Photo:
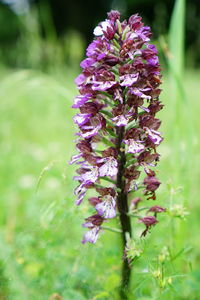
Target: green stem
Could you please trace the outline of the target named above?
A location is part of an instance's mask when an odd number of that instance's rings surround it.
[[[110,178],[106,177],[100,177],[98,178],[109,182],[113,184],[116,184],[116,182]]]
[[[121,235],[122,231],[120,229],[108,227],[109,226],[101,226],[101,228],[115,233],[120,233]]]
[[[120,127],[122,128],[117,128],[118,138],[116,141],[117,148],[119,160],[118,158],[118,164],[119,168],[117,178],[117,187],[121,191],[118,193],[117,202],[118,209],[122,232],[123,249],[123,253],[124,253],[127,241],[126,240],[126,239],[127,233],[131,239],[132,232],[131,231],[131,222],[130,217],[128,214],[128,195],[126,191],[125,190],[125,181],[123,176],[125,170],[126,158],[124,149],[122,149],[123,145],[122,146],[122,141],[124,137],[124,131],[125,131],[124,127]],[[121,300],[127,300],[128,298],[127,294],[129,286],[131,273],[131,268],[129,264],[128,260],[126,257],[123,259],[122,272],[121,285],[120,290],[120,294]]]

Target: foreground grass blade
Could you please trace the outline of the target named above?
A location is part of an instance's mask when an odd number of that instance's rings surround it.
[[[184,47],[185,15],[185,0],[176,0],[175,3],[172,15],[170,24],[169,37],[169,48],[170,52],[169,63],[169,70],[170,76],[173,80],[172,84],[173,92],[173,98],[177,101],[177,107],[179,102],[186,99],[183,87],[182,80],[184,71],[185,53]]]

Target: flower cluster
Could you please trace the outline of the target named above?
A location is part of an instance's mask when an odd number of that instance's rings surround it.
[[[159,129],[161,121],[154,115],[164,107],[159,100],[161,77],[156,47],[150,43],[151,30],[141,22],[141,17],[137,14],[130,17],[128,21],[120,22],[120,15],[118,11],[110,11],[107,19],[99,24],[94,30],[95,39],[88,47],[86,52],[87,58],[81,62],[82,72],[75,81],[80,93],[75,99],[72,107],[81,110],[74,118],[74,123],[78,125],[79,129],[76,146],[79,154],[74,156],[71,162],[78,164],[77,175],[73,178],[80,183],[74,192],[77,197],[76,204],[79,205],[85,197],[88,190],[93,189],[95,193],[93,198],[89,198],[89,202],[94,208],[95,214],[87,218],[83,226],[89,228],[83,239],[83,243],[88,242],[95,243],[103,222],[116,216],[117,196],[120,188],[116,185],[119,168],[123,169],[122,175],[124,183],[124,192],[128,194],[132,191],[142,187],[148,199],[156,199],[155,192],[160,184],[153,169],[159,159],[159,155],[156,150],[162,139]],[[157,223],[156,217],[147,216],[139,220],[144,223],[148,230],[150,226]],[[143,170],[146,175],[142,182],[138,181],[140,175]],[[124,153],[123,160],[120,153]],[[157,213],[159,210],[150,210]]]

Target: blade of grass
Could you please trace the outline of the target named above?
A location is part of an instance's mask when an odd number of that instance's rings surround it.
[[[176,100],[177,108],[178,109],[180,101],[185,100],[184,91],[182,82],[184,70],[185,56],[184,42],[185,30],[185,0],[176,0],[175,3],[172,15],[170,24],[169,37],[169,43],[170,57],[168,58],[169,64],[169,74],[172,79],[173,97]]]

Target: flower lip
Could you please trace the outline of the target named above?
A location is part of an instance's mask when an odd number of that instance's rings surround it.
[[[81,135],[82,138],[89,139],[94,136],[98,134],[98,133],[101,128],[101,124],[96,125],[98,126],[90,126],[83,128],[82,133],[78,135]]]
[[[92,95],[93,94],[87,94],[83,95],[80,95],[75,97],[74,100],[74,105],[73,103],[72,108],[77,108],[81,107],[84,103],[90,99],[91,99]]]
[[[103,216],[105,219],[114,218],[116,215],[116,201],[112,196],[108,195],[103,197],[103,201],[97,204],[95,207],[99,215]]]
[[[78,161],[82,156],[82,154],[80,154],[72,156],[71,161],[70,160],[69,164],[72,164]]]
[[[119,115],[117,116],[113,118],[112,117],[112,121],[116,124],[115,125],[119,127],[124,126],[126,126],[128,123],[128,119],[123,115]]]
[[[115,81],[93,81],[92,89],[95,91],[105,91],[116,85],[118,83]]]
[[[84,125],[86,123],[90,120],[91,114],[84,113],[81,113],[77,114],[77,115],[73,117],[74,123],[80,126]]]
[[[142,144],[145,142],[141,141],[138,140],[136,142],[134,139],[127,139],[129,140],[124,140],[124,143],[127,144],[128,147],[127,152],[130,153],[138,153],[144,150],[145,148],[146,147]]]
[[[95,36],[100,36],[104,34],[104,31],[108,31],[107,30],[110,26],[110,21],[106,19],[106,20],[100,23],[101,24],[96,27],[95,28],[93,32]]]
[[[82,174],[81,177],[82,182],[86,183],[87,184],[93,183],[97,181],[99,176],[98,168],[97,166],[93,167],[95,166],[88,166],[88,171]]]
[[[146,236],[146,235],[151,227],[151,226],[155,226],[158,222],[158,220],[153,216],[147,216],[142,218],[141,219],[140,217],[139,222],[144,224],[146,227],[146,229],[142,232],[141,236]]]
[[[84,69],[84,68],[88,68],[92,66],[92,65],[96,63],[95,59],[91,58],[87,58],[81,62],[80,66]]]
[[[95,226],[86,232],[82,241],[83,245],[84,244],[87,242],[94,244],[95,244],[98,238],[99,235],[99,231],[101,229],[97,226]]]
[[[159,180],[154,176],[147,176],[146,178],[145,176],[144,183],[145,187],[146,185],[146,190],[149,191],[154,192],[160,185],[161,184]]]
[[[147,128],[146,130],[147,132],[148,137],[153,144],[158,145],[162,142],[163,138],[161,136],[159,132],[152,129],[151,130]]]
[[[117,175],[118,169],[118,164],[116,159],[112,156],[110,157],[105,157],[98,160],[99,163],[103,163],[99,168],[99,174],[101,177],[108,176],[112,178],[113,177]]]
[[[146,217],[140,218],[139,221],[140,223],[144,223],[147,227],[149,227],[154,225],[159,222],[158,221],[154,216],[148,216]]]
[[[139,73],[135,73],[137,74],[126,74],[122,76],[120,76],[120,80],[122,81],[120,84],[121,86],[126,87],[126,86],[129,87],[133,85],[135,83],[136,83],[139,77]]]

